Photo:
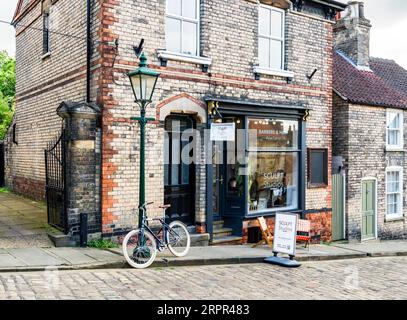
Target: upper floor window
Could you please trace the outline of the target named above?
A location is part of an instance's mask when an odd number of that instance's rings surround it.
[[[198,56],[199,48],[199,0],[167,0],[166,15],[166,50],[171,52],[185,54],[194,56]]]
[[[264,68],[282,70],[284,69],[284,32],[285,18],[283,10],[268,6],[260,5],[259,10],[259,67]]]
[[[48,12],[44,12],[43,15],[43,54],[46,54],[50,52],[50,37],[49,18],[49,14]]]
[[[396,110],[388,110],[387,113],[387,149],[394,150],[403,150],[403,115],[402,111]]]

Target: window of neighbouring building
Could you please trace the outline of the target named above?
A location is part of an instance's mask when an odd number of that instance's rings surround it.
[[[49,14],[48,12],[44,12],[43,15],[43,54],[46,54],[50,52],[50,37],[49,18]]]
[[[393,167],[386,170],[386,195],[387,211],[386,218],[398,218],[403,216],[403,169],[400,167]]]
[[[259,8],[259,43],[258,47],[259,55],[259,66],[262,68],[280,70],[284,70],[284,47],[285,41],[284,37],[285,15],[283,10],[269,6],[261,5]]]
[[[386,145],[388,150],[403,150],[403,115],[402,111],[394,110],[387,110],[387,141]]]
[[[308,149],[308,187],[312,188],[323,187],[328,185],[328,149]]]
[[[199,52],[199,0],[167,0],[166,15],[166,49],[170,52],[179,53],[194,56],[198,56]]]
[[[254,214],[266,211],[272,211],[291,210],[298,209],[299,181],[299,161],[300,157],[299,142],[299,122],[294,120],[250,118],[248,122],[249,133],[248,144],[249,173],[248,180],[249,213]]]

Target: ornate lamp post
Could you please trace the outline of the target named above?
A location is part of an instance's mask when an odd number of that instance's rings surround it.
[[[139,68],[129,73],[128,73],[135,98],[135,102],[140,106],[141,113],[140,117],[133,117],[132,120],[137,120],[140,125],[140,165],[139,188],[139,205],[145,204],[145,128],[147,123],[151,121],[155,121],[155,118],[146,118],[146,107],[152,102],[152,98],[158,78],[160,74],[153,70],[147,68],[147,56],[143,53],[141,53]],[[141,226],[142,220],[142,211],[139,209],[139,227]]]

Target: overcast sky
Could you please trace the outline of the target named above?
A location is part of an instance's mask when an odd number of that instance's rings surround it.
[[[365,0],[365,16],[371,20],[373,27],[371,33],[371,56],[392,59],[407,69],[407,0]],[[0,23],[0,50],[6,50],[13,56],[15,51],[14,29],[10,26]],[[1,0],[0,15],[0,20],[11,21],[18,0]],[[346,4],[346,0],[338,0]]]

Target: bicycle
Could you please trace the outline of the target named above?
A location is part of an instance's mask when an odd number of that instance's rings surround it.
[[[158,251],[160,252],[168,248],[171,253],[177,257],[182,257],[186,255],[190,248],[190,235],[185,225],[179,221],[174,221],[169,224],[165,223],[165,211],[172,206],[170,205],[161,206],[158,208],[163,209],[164,217],[149,219],[147,217],[147,206],[153,204],[152,202],[141,205],[140,208],[142,212],[142,222],[140,228],[130,231],[126,236],[123,241],[122,247],[123,253],[129,265],[138,269],[148,268],[154,261]],[[161,226],[158,232],[154,233],[148,225],[148,221],[159,221]],[[162,240],[157,236],[162,232]]]

